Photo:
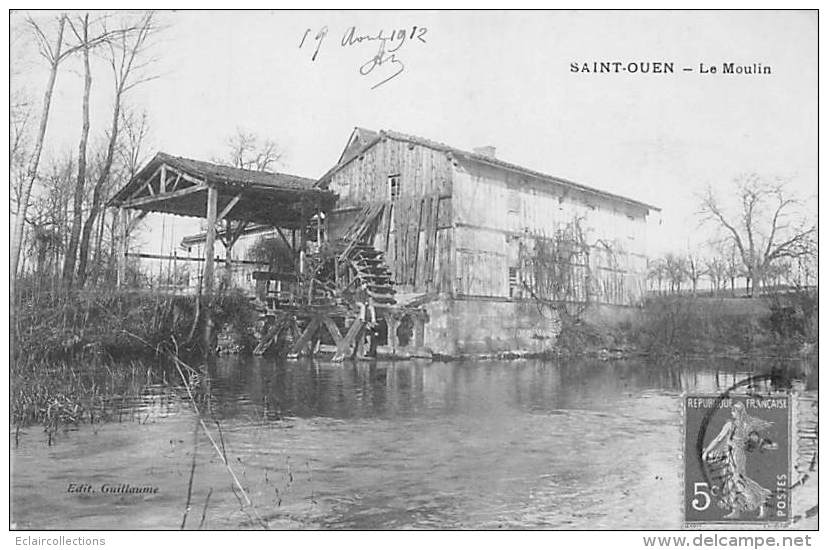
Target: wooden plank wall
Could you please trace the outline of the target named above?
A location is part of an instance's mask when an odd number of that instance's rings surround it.
[[[387,180],[389,176],[399,175],[401,182],[401,198],[411,198],[432,195],[447,196],[451,194],[452,165],[444,152],[405,142],[392,139],[387,139],[378,143],[353,160],[332,177],[329,188],[340,195],[337,208],[360,206],[370,203],[389,200]]]
[[[340,195],[337,209],[347,209],[379,202],[388,204],[375,236],[374,247],[385,252],[385,259],[393,272],[400,292],[451,292],[451,237],[452,217],[451,182],[453,168],[445,153],[419,145],[387,138],[366,151],[333,176],[329,188]],[[387,178],[396,175],[400,178],[400,196],[391,204]],[[337,221],[336,226],[344,225],[346,218],[357,216],[358,210],[350,210],[341,215],[333,214]]]
[[[395,275],[395,281],[402,292],[437,292],[450,290],[451,234],[451,198],[434,195],[429,196],[399,199],[388,208],[379,226],[374,243],[374,247],[385,251],[385,258]]]

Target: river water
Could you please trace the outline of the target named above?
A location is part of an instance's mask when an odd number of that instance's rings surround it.
[[[12,526],[25,529],[180,529],[190,493],[187,529],[325,528],[330,529],[509,529],[522,528],[589,529],[680,528],[682,521],[682,459],[681,394],[687,391],[718,392],[755,373],[782,372],[804,402],[816,402],[817,367],[799,363],[712,361],[658,364],[639,361],[513,361],[333,363],[252,358],[219,359],[199,383],[197,402],[216,448],[207,437],[183,387],[149,386],[138,399],[125,400],[115,421],[60,431],[50,444],[42,428],[29,427],[12,450]],[[803,516],[796,527],[816,527],[817,480],[815,474],[793,494],[793,512]],[[102,485],[149,487],[157,492],[144,494],[100,493]],[[216,447],[224,451],[233,474],[221,461]],[[235,474],[252,505],[233,483]],[[79,492],[86,484],[99,492]]]

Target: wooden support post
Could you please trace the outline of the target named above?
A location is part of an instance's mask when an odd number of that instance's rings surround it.
[[[214,283],[213,279],[214,269],[214,249],[216,233],[216,224],[218,192],[216,188],[208,186],[206,212],[207,220],[206,224],[205,255],[205,263],[203,273],[203,289],[208,298],[208,304],[206,310],[204,332],[204,351],[205,355],[211,355],[213,350],[212,339],[214,329],[214,321],[212,315],[212,300],[210,300],[213,294]]]
[[[117,287],[120,289],[125,286],[126,264],[128,229],[129,222],[128,222],[126,214],[127,211],[123,208],[118,208],[118,218],[120,225],[120,241],[117,254]]]
[[[166,165],[161,165],[160,179],[159,192],[161,193],[165,193],[166,191]]]
[[[301,217],[301,224],[299,230],[299,239],[298,248],[301,253],[306,251],[306,231],[307,215],[307,211],[303,206]]]
[[[418,349],[424,348],[424,344],[425,320],[422,316],[418,315],[413,318],[414,322],[414,346]]]
[[[217,206],[218,192],[216,188],[208,186],[206,212],[206,230],[204,250],[205,264],[203,274],[203,286],[205,294],[212,295],[214,284],[213,278],[214,270]]]
[[[339,329],[335,322],[327,315],[322,315],[322,321],[328,330],[337,346],[343,338]]]
[[[292,354],[300,354],[303,349],[311,340],[311,339],[315,334],[321,323],[320,317],[314,317],[300,337],[296,340],[294,345],[289,352]]]
[[[362,330],[366,322],[358,317],[353,322],[344,338],[339,343],[332,359],[333,362],[341,362],[345,357],[351,344],[358,345],[356,341]]]
[[[226,220],[225,225],[225,233],[226,239],[224,240],[225,250],[225,280],[228,288],[231,286],[232,280],[233,262],[232,255],[232,250],[236,240],[236,236],[234,235],[232,223],[230,220]]]
[[[390,315],[386,318],[387,334],[387,342],[390,346],[392,350],[392,353],[396,353],[399,346],[398,338],[397,334],[397,330],[400,324],[400,319],[395,316]]]

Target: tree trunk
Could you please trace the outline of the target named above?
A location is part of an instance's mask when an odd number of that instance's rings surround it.
[[[93,281],[96,285],[100,278],[101,272],[101,263],[102,247],[105,219],[105,211],[98,217],[96,241],[94,248],[93,265],[94,276]]]
[[[112,280],[117,270],[117,251],[118,227],[120,222],[119,217],[120,209],[113,209],[111,217],[109,251],[109,255],[107,261],[107,267],[106,272],[108,280]]]
[[[73,204],[73,218],[70,239],[64,263],[63,276],[63,282],[67,289],[72,287],[75,271],[75,265],[79,240],[81,231],[83,202],[86,174],[86,154],[90,123],[89,118],[89,105],[92,80],[89,59],[88,30],[88,13],[84,19],[83,32],[84,85],[82,131],[79,145],[78,160],[78,170],[77,181],[74,189]]]
[[[100,174],[93,191],[92,205],[89,216],[84,224],[79,256],[78,273],[79,286],[84,286],[86,279],[86,267],[88,262],[90,237],[94,222],[100,211],[102,200],[102,189],[109,176],[113,162],[114,154],[118,138],[121,101],[123,83],[115,92],[112,123],[106,158]]]
[[[14,284],[19,264],[25,219],[32,188],[36,179],[48,122],[52,96],[56,80],[63,41],[63,34],[66,21],[64,15],[60,19],[54,55],[51,61],[50,72],[44,97],[39,127],[34,150],[27,175],[17,207],[11,245],[11,264],[10,293],[14,296]]]

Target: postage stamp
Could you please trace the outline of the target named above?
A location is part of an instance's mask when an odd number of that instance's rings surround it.
[[[780,527],[791,519],[791,396],[787,394],[757,395],[725,395],[686,395],[684,402],[684,520],[688,526],[704,524],[760,524]]]

